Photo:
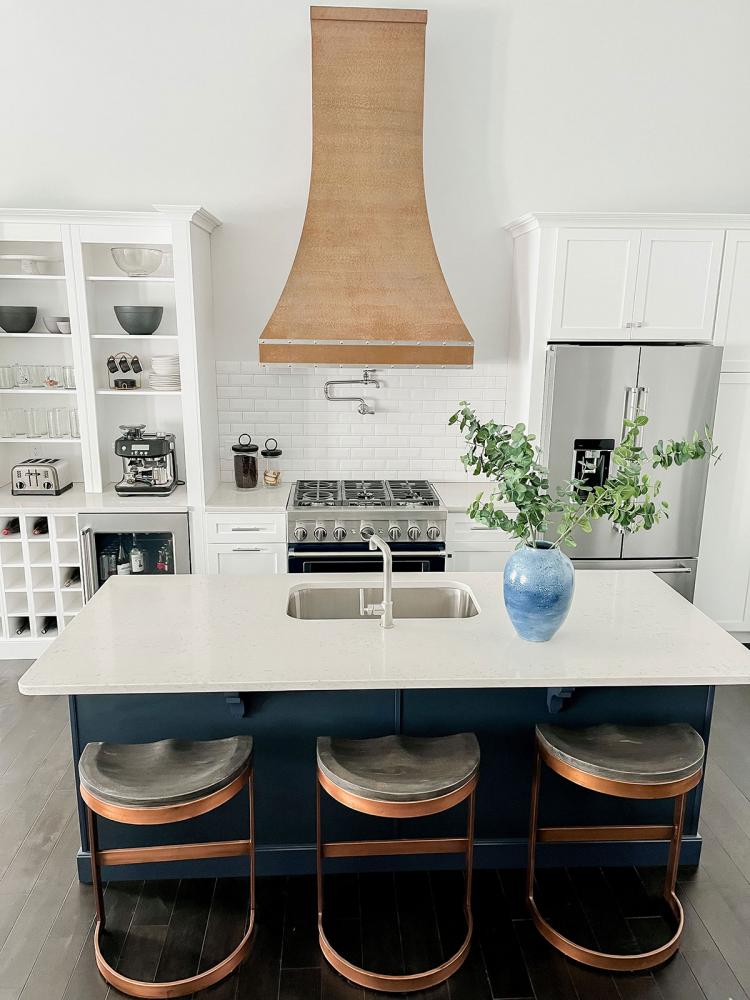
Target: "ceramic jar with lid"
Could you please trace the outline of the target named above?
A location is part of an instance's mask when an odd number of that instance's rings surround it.
[[[264,447],[261,451],[264,461],[263,483],[265,488],[277,488],[281,483],[281,472],[279,468],[278,459],[283,453],[278,447],[278,441],[274,438],[270,438],[265,441]]]
[[[234,468],[235,482],[238,489],[252,489],[257,487],[258,477],[258,464],[257,460],[258,444],[253,444],[249,434],[244,433],[239,436],[237,443],[231,446],[234,453]]]

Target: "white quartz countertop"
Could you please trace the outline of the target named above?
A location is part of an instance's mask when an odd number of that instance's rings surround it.
[[[69,490],[57,497],[43,496],[12,496],[10,490],[10,486],[0,487],[0,513],[37,512],[59,514],[106,512],[150,513],[154,512],[179,513],[188,511],[187,492],[185,486],[178,486],[169,497],[152,496],[128,497],[119,497],[111,484],[103,493],[89,493],[85,491],[82,484],[74,484]]]
[[[262,472],[259,472],[259,484],[255,489],[243,490],[239,489],[232,483],[221,483],[210,497],[205,508],[207,512],[250,512],[254,511],[275,512],[286,512],[289,495],[292,483],[283,484],[275,488],[265,488],[262,484]]]
[[[286,615],[289,591],[299,587],[343,588],[379,585],[380,575],[305,577],[294,575],[254,577],[214,576],[112,577],[18,682],[21,693],[33,695],[427,688],[696,685],[750,683],[750,652],[650,572],[591,571],[578,574],[573,609],[559,633],[548,643],[527,643],[516,637],[502,604],[499,573],[429,574],[394,580],[394,590],[400,587],[440,588],[453,583],[471,589],[481,612],[471,619],[397,619],[393,630],[382,630],[377,619],[304,621]]]

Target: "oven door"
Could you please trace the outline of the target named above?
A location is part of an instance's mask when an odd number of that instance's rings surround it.
[[[334,574],[339,573],[377,572],[382,569],[382,553],[368,549],[366,545],[359,544],[325,545],[298,545],[288,548],[288,569],[290,573]],[[446,554],[444,546],[426,544],[410,549],[402,544],[392,544],[393,572],[445,572]]]

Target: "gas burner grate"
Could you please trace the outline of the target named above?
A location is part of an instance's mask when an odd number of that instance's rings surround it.
[[[358,481],[348,480],[342,483],[342,495],[343,505],[349,507],[385,507],[389,501],[389,496],[386,483],[380,480],[362,480]]]
[[[295,507],[330,507],[337,506],[340,501],[340,483],[335,480],[302,480],[297,482],[295,490],[293,503]]]
[[[400,480],[396,481],[388,481],[387,486],[395,507],[434,507],[439,505],[439,500],[432,486],[428,481],[420,480],[411,481],[407,480]]]

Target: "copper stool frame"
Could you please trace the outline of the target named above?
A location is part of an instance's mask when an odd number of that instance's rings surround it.
[[[584,965],[613,972],[630,972],[650,969],[665,962],[678,950],[684,927],[684,912],[675,890],[688,792],[698,784],[702,777],[702,767],[692,775],[676,781],[657,783],[634,783],[605,778],[590,774],[563,762],[553,755],[537,740],[537,747],[532,786],[526,891],[528,907],[534,924],[543,937],[553,946],[568,957]],[[539,911],[534,896],[534,882],[537,843],[656,840],[669,839],[670,843],[663,893],[663,897],[675,921],[675,930],[667,943],[651,951],[626,955],[611,954],[586,948],[572,941],[554,929]],[[673,824],[660,826],[654,825],[568,827],[538,827],[538,818],[542,763],[564,778],[582,787],[604,794],[621,798],[645,800],[675,798]]]
[[[248,767],[229,784],[215,792],[189,802],[157,807],[135,807],[117,806],[100,799],[81,785],[80,792],[85,804],[91,859],[92,881],[95,895],[96,921],[94,940],[96,965],[101,975],[113,987],[128,996],[158,1000],[185,996],[206,988],[224,979],[238,967],[249,953],[255,920],[255,835],[252,767]],[[247,856],[249,861],[249,916],[247,928],[240,942],[228,956],[212,967],[187,978],[165,982],[146,982],[129,978],[120,974],[107,962],[102,953],[100,937],[106,925],[100,867],[147,863],[235,857]],[[98,841],[97,816],[120,823],[140,826],[158,825],[186,820],[211,812],[240,793],[246,786],[249,794],[249,839],[240,840],[101,850]]]
[[[316,845],[318,924],[319,943],[324,957],[335,970],[347,979],[365,988],[388,993],[409,993],[441,984],[460,968],[468,955],[473,933],[471,902],[476,788],[478,780],[478,772],[458,788],[444,795],[429,799],[394,802],[370,799],[344,790],[329,779],[318,766],[316,785]],[[384,856],[399,856],[413,854],[442,854],[463,853],[466,859],[464,909],[467,928],[466,937],[456,952],[439,966],[418,973],[399,975],[376,973],[352,964],[335,950],[327,938],[323,924],[323,861],[327,858]],[[441,813],[468,799],[466,836],[456,838],[401,839],[357,841],[323,842],[321,835],[321,787],[332,798],[353,811],[380,817],[398,819],[417,818]]]

